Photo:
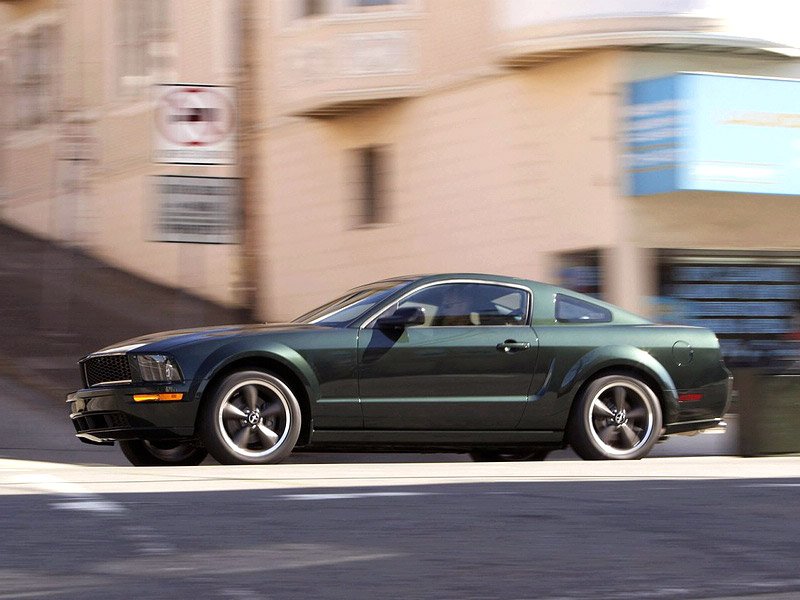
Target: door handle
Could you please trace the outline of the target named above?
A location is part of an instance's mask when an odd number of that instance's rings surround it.
[[[531,344],[527,342],[518,342],[512,339],[510,339],[496,345],[496,350],[507,353],[516,352],[526,350],[530,348]]]

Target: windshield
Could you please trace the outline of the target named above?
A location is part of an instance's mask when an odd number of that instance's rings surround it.
[[[339,327],[344,326],[363,315],[369,310],[400,289],[406,286],[410,282],[403,280],[388,280],[353,289],[349,291],[344,295],[313,310],[297,318],[292,322]]]

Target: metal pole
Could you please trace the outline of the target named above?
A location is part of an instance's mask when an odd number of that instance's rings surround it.
[[[240,59],[238,79],[239,117],[239,137],[238,144],[241,204],[240,212],[242,289],[242,301],[249,320],[256,320],[264,317],[257,314],[258,297],[263,291],[263,284],[259,279],[259,257],[258,253],[259,229],[257,205],[254,182],[256,155],[256,136],[257,114],[255,105],[256,53],[257,30],[256,3],[251,0],[239,0],[239,23],[240,27],[239,48]],[[259,168],[263,169],[263,161]]]

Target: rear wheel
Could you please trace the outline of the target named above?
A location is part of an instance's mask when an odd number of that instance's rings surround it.
[[[290,388],[274,375],[260,371],[241,371],[229,375],[214,389],[202,409],[201,434],[210,454],[222,464],[266,464],[279,462],[290,454],[299,436],[301,421],[301,411],[295,395]]]
[[[578,400],[568,428],[569,441],[576,453],[583,458],[589,460],[616,459],[638,459],[647,455],[662,433],[662,413],[657,397],[651,388],[641,380],[625,375],[609,375],[592,381]]]
[[[502,462],[525,461],[543,461],[551,451],[550,449],[523,449],[523,450],[508,452],[503,452],[495,450],[478,450],[468,453],[474,462]]]
[[[192,466],[200,464],[208,454],[205,448],[199,446],[189,441],[154,441],[138,440],[122,440],[118,442],[122,452],[131,463],[136,466]]]

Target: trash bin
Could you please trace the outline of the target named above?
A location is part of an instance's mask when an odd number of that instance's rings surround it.
[[[750,369],[737,372],[736,382],[739,393],[739,447],[741,456],[756,456],[786,453],[800,453],[800,373],[780,373]]]

